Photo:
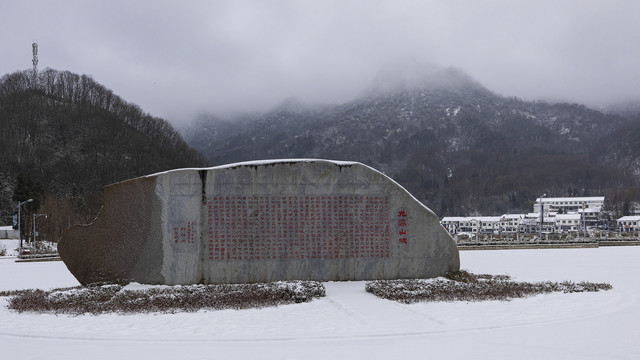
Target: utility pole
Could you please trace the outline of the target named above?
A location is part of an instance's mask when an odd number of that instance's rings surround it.
[[[33,245],[34,253],[37,252],[36,239],[36,218],[41,216],[45,216],[45,218],[47,218],[47,214],[38,214],[34,213],[33,216]]]
[[[547,196],[547,194],[545,193],[541,195],[539,199],[540,201],[540,209],[539,207],[540,213],[540,226],[539,233],[540,239],[539,237],[539,242],[542,242],[542,230],[544,219],[544,213],[543,198]]]
[[[583,231],[583,236],[586,240],[587,233],[586,222],[586,204],[584,201],[582,204],[582,213]]]
[[[18,221],[19,241],[19,249],[18,256],[21,257],[22,255],[22,246],[21,227],[21,215],[20,217],[21,211],[21,206],[26,203],[32,202],[34,200],[32,199],[28,199],[28,200],[21,202],[19,202],[18,207]]]

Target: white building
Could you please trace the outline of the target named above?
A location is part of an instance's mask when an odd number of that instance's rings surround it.
[[[481,217],[444,217],[441,221],[442,226],[451,234],[466,233],[479,233],[481,230]]]
[[[576,232],[580,230],[582,226],[581,223],[581,214],[557,214],[555,217],[556,232]]]
[[[507,233],[514,233],[520,231],[524,231],[523,222],[524,217],[525,219],[525,214],[505,214],[500,217],[500,231]]]
[[[541,218],[540,213],[534,213],[526,213],[521,221],[519,226],[520,232],[531,233],[536,233],[540,232],[540,224]],[[556,225],[556,213],[545,213],[542,222],[542,232],[547,233],[554,233]]]
[[[505,214],[501,216],[444,217],[441,223],[449,233],[454,234],[464,233],[483,234],[492,233],[496,234],[521,232],[528,233],[537,233],[541,231],[545,233],[566,232],[572,232],[581,231],[585,226],[597,226],[603,206],[605,197],[576,197],[538,198],[534,204],[532,213],[524,214]],[[636,229],[640,226],[640,222],[636,221],[634,225]]]
[[[443,227],[451,234],[456,234],[462,231],[459,230],[460,227],[460,222],[465,220],[467,218],[463,217],[443,217],[443,218],[440,222]]]
[[[625,216],[617,220],[618,228],[619,228],[621,232],[635,232],[639,230],[640,224],[640,216]]]
[[[500,233],[500,224],[501,216],[487,216],[483,217],[478,217],[480,224],[480,233],[486,233],[484,234],[495,233]]]
[[[521,222],[523,229],[524,232],[536,232],[538,228],[538,225],[540,221],[540,215],[541,214],[533,212],[535,213],[527,213]]]
[[[605,197],[603,196],[598,197],[548,197],[538,198],[533,206],[533,212],[540,212],[540,205],[543,204],[543,211],[546,212],[576,213],[580,210],[585,209],[591,212],[601,213]]]
[[[502,216],[474,216],[472,217],[444,217],[441,221],[442,226],[451,234],[465,233],[484,234],[489,234],[491,233],[498,234],[504,231],[502,226]]]
[[[0,226],[0,239],[19,239],[18,234],[18,230],[14,230],[12,226]]]

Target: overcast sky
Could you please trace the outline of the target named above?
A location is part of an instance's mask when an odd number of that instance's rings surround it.
[[[269,109],[288,97],[296,97],[308,103],[339,103],[356,97],[372,82],[378,72],[390,64],[421,63],[461,68],[495,93],[529,99],[561,99],[595,106],[621,100],[640,99],[640,1],[588,0],[421,1],[383,0],[243,1],[170,1],[154,0],[56,1],[2,0],[0,4],[1,21],[0,74],[31,68],[31,42],[37,40],[39,47],[39,66],[89,75],[128,101],[139,105],[147,112],[179,124],[204,111],[213,113]]]

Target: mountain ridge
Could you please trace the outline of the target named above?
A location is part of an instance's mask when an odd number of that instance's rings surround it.
[[[88,76],[50,69],[46,69],[34,77],[32,71],[20,71],[4,75],[0,80],[0,185],[0,223],[9,224],[17,202],[33,198],[23,209],[29,213],[38,211],[49,215],[46,225],[51,227],[44,233],[51,234],[54,241],[63,228],[74,223],[91,223],[102,205],[102,189],[104,185],[147,174],[178,167],[206,166],[207,162],[200,154],[188,146],[180,134],[166,120],[146,114],[139,106],[127,102]]]
[[[392,177],[440,215],[496,214],[512,211],[522,212],[530,209],[531,202],[543,192],[560,195],[611,194],[624,190],[629,192],[624,201],[637,201],[638,178],[624,166],[608,162],[609,155],[600,151],[618,151],[611,144],[616,130],[633,122],[627,118],[600,112],[579,104],[526,101],[493,93],[459,70],[441,69],[440,73],[429,75],[439,81],[416,81],[409,86],[401,81],[399,86],[383,87],[383,91],[370,91],[355,100],[336,105],[310,106],[301,112],[273,111],[238,119],[225,119],[203,116],[195,126],[185,132],[186,141],[206,156],[213,165],[256,159],[304,157],[359,161],[379,169]],[[450,84],[442,79],[453,79]]]

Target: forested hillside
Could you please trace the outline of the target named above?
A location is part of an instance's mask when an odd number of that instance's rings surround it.
[[[203,116],[185,131],[188,143],[203,153],[213,165],[239,161],[267,158],[309,157],[360,161],[383,171],[404,186],[439,215],[501,214],[507,212],[530,212],[533,200],[543,193],[553,196],[576,196],[605,195],[609,198],[608,206],[620,214],[625,206],[629,209],[633,201],[638,201],[638,175],[640,151],[636,137],[639,122],[604,113],[576,104],[533,102],[496,95],[459,70],[444,69],[420,78],[383,80],[360,98],[340,105],[308,106],[291,98],[268,113],[227,118]]]
[[[28,216],[35,211],[48,214],[48,219],[39,220],[45,227],[44,231],[53,237],[69,224],[91,222],[102,205],[102,189],[104,185],[155,172],[178,167],[204,166],[208,163],[201,155],[189,147],[167,121],[147,114],[138,106],[128,103],[89,77],[68,72],[47,69],[34,78],[32,71],[16,72],[3,76],[0,81],[0,224],[10,224],[12,212],[16,210],[17,201],[33,198],[33,202],[22,207]]]

